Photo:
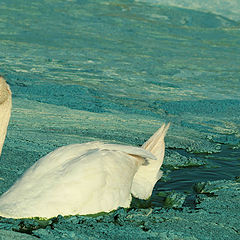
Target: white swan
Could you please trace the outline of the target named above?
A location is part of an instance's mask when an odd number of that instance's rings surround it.
[[[109,212],[120,207],[129,207],[131,202],[132,196],[142,199],[147,199],[151,196],[155,183],[160,179],[161,175],[160,167],[163,161],[165,148],[164,137],[169,127],[164,125],[141,147],[143,148],[114,144],[106,144],[102,142],[90,142],[82,144],[74,144],[58,148],[39,160],[25,172],[23,176],[6,192],[0,198],[0,216],[15,218],[39,217],[50,218],[59,215],[79,215],[93,214],[101,212]],[[11,92],[9,87],[2,76],[0,78],[0,154],[3,145],[10,116],[11,106]]]

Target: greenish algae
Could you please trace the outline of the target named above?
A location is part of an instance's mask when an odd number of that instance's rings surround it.
[[[239,227],[235,219],[239,219],[239,180],[239,165],[240,128],[239,111],[240,104],[239,89],[239,22],[235,17],[240,15],[235,7],[233,12],[220,11],[228,14],[222,16],[207,12],[153,4],[151,0],[145,3],[137,1],[62,1],[64,0],[35,2],[10,0],[2,0],[0,4],[0,25],[1,29],[0,46],[1,73],[7,78],[13,93],[13,109],[8,134],[1,158],[0,175],[0,193],[6,191],[26,169],[42,156],[60,146],[73,143],[80,143],[95,140],[102,140],[139,146],[155,132],[163,122],[171,122],[171,127],[166,138],[166,157],[163,166],[164,178],[156,184],[152,198],[128,210],[122,209],[106,215],[94,217],[79,216],[57,217],[52,222],[39,219],[0,219],[0,236],[4,239],[22,238],[61,239],[210,239],[239,239]],[[203,6],[220,12],[215,3],[211,2]]]

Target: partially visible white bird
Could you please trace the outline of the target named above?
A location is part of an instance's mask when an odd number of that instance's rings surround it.
[[[40,217],[49,218],[56,216],[60,214],[64,216],[80,214],[81,215],[94,214],[102,212],[109,212],[120,207],[129,208],[133,196],[142,199],[148,199],[151,195],[155,184],[160,178],[162,174],[160,170],[163,161],[165,149],[164,138],[169,126],[164,124],[142,147],[136,147],[114,144],[108,144],[101,142],[90,142],[82,144],[73,144],[59,148],[40,159],[24,173],[22,177],[6,192],[0,198],[0,215],[5,217],[18,218]],[[0,154],[3,145],[10,116],[11,106],[11,91],[4,79],[0,76]]]

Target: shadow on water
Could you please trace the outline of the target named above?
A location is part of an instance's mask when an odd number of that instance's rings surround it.
[[[222,145],[222,151],[219,153],[208,155],[195,155],[198,159],[202,159],[207,160],[208,164],[206,166],[196,167],[189,167],[176,170],[172,171],[169,175],[169,180],[167,182],[159,181],[155,187],[152,199],[152,205],[158,206],[158,202],[156,194],[162,191],[172,191],[179,192],[192,193],[194,184],[200,182],[212,181],[219,180],[227,180],[234,179],[235,177],[240,175],[240,149],[233,149],[228,146]]]

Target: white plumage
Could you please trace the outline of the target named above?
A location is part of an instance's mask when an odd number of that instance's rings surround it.
[[[21,178],[5,193],[0,198],[0,215],[6,217],[18,218],[35,217],[42,217],[49,218],[59,215],[94,214],[102,212],[109,212],[120,207],[129,207],[132,199],[132,195],[141,199],[146,199],[150,197],[155,184],[161,176],[160,168],[163,161],[165,148],[164,143],[164,137],[169,126],[164,125],[141,147],[143,148],[114,144],[108,144],[101,142],[92,142],[81,144],[73,144],[59,148],[40,159],[31,167],[27,170]],[[3,112],[10,112],[11,108],[11,93],[9,88],[2,77],[0,77],[0,120],[4,119],[0,128],[2,142],[0,142],[0,154],[2,148],[10,115],[6,118]],[[6,98],[6,92],[8,93],[8,97]],[[5,98],[1,101],[3,95]]]
[[[4,143],[5,138],[7,130],[8,123],[10,118],[11,110],[12,103],[11,92],[9,87],[3,78],[0,75],[0,155],[1,155],[3,143]]]

